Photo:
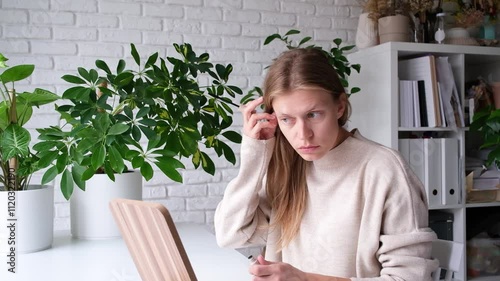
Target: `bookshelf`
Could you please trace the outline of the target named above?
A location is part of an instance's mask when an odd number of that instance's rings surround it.
[[[482,203],[466,203],[465,180],[465,159],[466,151],[471,144],[468,128],[429,127],[423,128],[399,127],[399,61],[406,59],[430,54],[436,57],[445,56],[449,58],[462,109],[464,111],[465,83],[480,76],[487,77],[492,73],[500,78],[500,48],[492,47],[429,44],[400,42],[390,42],[351,53],[348,58],[351,63],[361,63],[361,73],[353,73],[349,79],[350,85],[360,87],[362,92],[350,96],[353,111],[348,125],[349,129],[356,128],[366,137],[394,149],[399,149],[399,140],[406,137],[410,134],[421,134],[428,131],[438,137],[458,139],[458,159],[459,163],[458,178],[459,203],[441,206],[431,206],[429,210],[439,210],[453,214],[453,240],[463,243],[464,258],[462,262],[461,270],[454,280],[499,280],[500,276],[468,278],[466,254],[467,210],[474,210],[484,208],[500,214],[500,202]]]

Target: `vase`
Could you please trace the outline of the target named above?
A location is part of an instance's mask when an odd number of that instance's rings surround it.
[[[487,24],[482,26],[482,34],[483,39],[492,40],[496,38],[496,28],[494,24]]]
[[[451,28],[446,31],[446,37],[449,38],[469,38],[470,36],[469,31],[468,33],[467,29],[459,27],[454,27],[456,28]]]
[[[54,186],[30,185],[27,190],[15,191],[0,191],[0,220],[3,224],[0,228],[0,254],[4,258],[12,252],[21,254],[35,252],[47,249],[52,246],[53,238],[54,195]],[[6,240],[2,239],[4,236]]]
[[[71,235],[76,238],[91,240],[118,238],[121,236],[119,229],[114,221],[113,217],[109,208],[109,202],[115,198],[122,198],[136,200],[142,200],[142,175],[137,171],[120,174],[115,174],[115,182],[111,181],[106,174],[96,174],[86,182],[85,192],[76,187],[70,199]]]
[[[356,34],[355,42],[358,49],[361,49],[377,45],[378,43],[378,29],[376,21],[368,17],[369,13],[362,13],[359,17],[357,29]]]
[[[383,17],[378,20],[378,24],[379,38],[380,44],[387,42],[406,42],[410,41],[410,37],[409,18],[405,16],[401,15],[391,16]]]
[[[484,18],[483,24],[481,28],[482,37],[483,39],[492,40],[496,38],[496,28],[495,23],[490,20],[490,16],[489,15],[485,15]]]

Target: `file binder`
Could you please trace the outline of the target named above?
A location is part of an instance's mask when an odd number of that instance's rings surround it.
[[[425,182],[424,173],[424,168],[423,139],[409,139],[409,162],[410,166],[416,175],[420,180],[423,184]]]
[[[429,207],[442,206],[442,179],[441,174],[442,170],[441,159],[441,143],[440,139],[428,138],[430,139],[423,139],[424,170],[424,185],[428,199],[428,203]]]
[[[459,161],[458,157],[459,153],[458,146],[458,140],[450,138],[441,138],[441,148],[442,170],[442,201],[443,205],[452,205],[459,204],[459,196],[460,192],[459,179]]]

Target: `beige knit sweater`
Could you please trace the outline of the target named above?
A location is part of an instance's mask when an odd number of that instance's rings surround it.
[[[418,281],[430,280],[430,273],[437,268],[437,261],[430,259],[431,243],[437,236],[428,227],[428,214],[423,186],[397,152],[365,139],[357,132],[354,137],[350,137],[319,160],[309,162],[307,171],[308,201],[299,232],[287,247],[278,253],[276,245],[280,234],[279,230],[266,228],[273,219],[273,215],[265,196],[265,176],[275,139],[263,141],[244,136],[241,146],[241,165],[239,175],[229,183],[215,214],[215,227],[218,244],[223,247],[243,247],[253,245],[266,245],[266,260],[286,262],[303,271],[358,280],[395,280]]]

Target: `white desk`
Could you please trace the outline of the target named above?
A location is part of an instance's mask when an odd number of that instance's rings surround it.
[[[68,232],[56,232],[52,248],[43,251],[27,254],[18,254],[16,262],[17,273],[13,274],[7,271],[6,256],[0,257],[0,281],[32,281],[36,280],[51,281],[137,281],[141,280],[123,239],[97,240],[85,240],[73,239]],[[178,224],[177,228],[181,239],[199,281],[228,281],[251,280],[251,276],[248,272],[249,260],[235,250],[219,248],[215,241],[215,237],[203,225],[183,224]]]

